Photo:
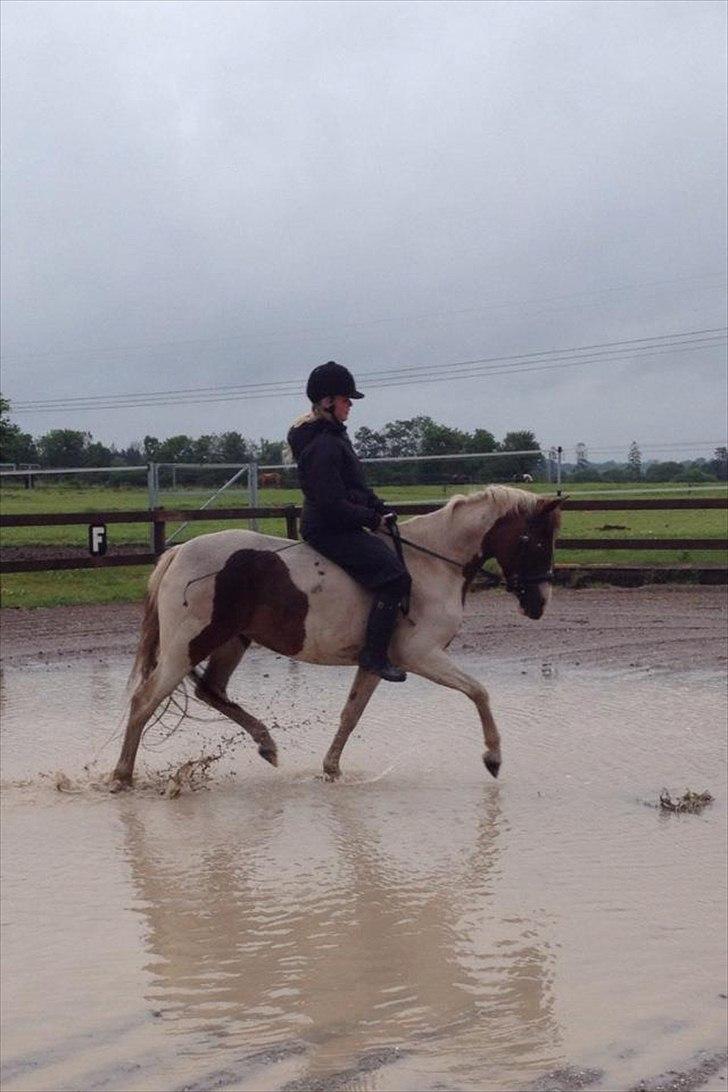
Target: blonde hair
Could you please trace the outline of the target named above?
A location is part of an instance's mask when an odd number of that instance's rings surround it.
[[[296,428],[306,423],[321,419],[332,420],[333,418],[332,412],[324,407],[321,401],[311,404],[311,409],[294,420],[291,427]]]

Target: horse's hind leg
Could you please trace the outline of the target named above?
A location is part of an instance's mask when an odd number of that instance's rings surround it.
[[[129,717],[120,756],[110,782],[110,791],[115,792],[131,784],[135,760],[139,744],[144,727],[158,706],[179,684],[184,678],[189,668],[189,661],[185,650],[178,650],[176,655],[168,654],[159,662],[148,678],[138,685],[132,698]]]
[[[231,719],[249,733],[257,744],[259,755],[274,766],[277,766],[277,747],[264,724],[229,698],[226,691],[227,683],[251,642],[245,637],[234,637],[213,652],[203,673],[194,670],[189,674],[195,683],[196,696],[213,708]]]
[[[483,757],[484,765],[494,777],[498,777],[501,761],[500,736],[490,709],[488,692],[480,682],[460,669],[445,652],[436,649],[419,660],[415,657],[400,665],[404,668],[447,687],[461,691],[471,699],[476,706],[481,720],[486,748]]]
[[[337,780],[340,776],[339,760],[344,747],[351,733],[358,722],[365,708],[380,680],[378,675],[359,669],[352,685],[346,704],[342,710],[339,729],[324,759],[323,767],[326,778],[330,780]]]

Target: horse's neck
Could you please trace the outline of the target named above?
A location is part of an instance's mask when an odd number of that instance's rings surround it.
[[[446,506],[434,512],[413,518],[402,525],[404,536],[421,545],[444,555],[464,565],[480,553],[484,531],[482,523],[472,519],[459,519]]]

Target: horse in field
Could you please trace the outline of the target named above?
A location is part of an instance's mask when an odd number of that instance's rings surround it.
[[[280,473],[276,472],[264,472],[259,475],[259,486],[262,488],[282,488],[282,477]]]
[[[355,667],[363,643],[372,594],[307,544],[245,530],[227,530],[199,536],[165,552],[150,578],[133,678],[136,682],[122,749],[109,786],[114,792],[131,784],[136,754],[143,729],[157,708],[187,676],[193,680],[197,697],[244,728],[257,744],[261,757],[277,766],[277,747],[264,724],[227,695],[228,680],[252,642],[303,662]],[[401,668],[463,693],[473,701],[480,717],[485,741],[484,763],[491,774],[497,777],[501,762],[500,739],[484,686],[453,663],[446,650],[462,622],[466,590],[485,561],[495,557],[525,616],[540,618],[550,597],[554,540],[560,523],[560,498],[539,497],[507,486],[491,486],[483,491],[455,497],[437,511],[409,519],[401,525],[401,542],[413,582],[409,611],[401,616],[390,647],[390,659]],[[358,668],[341,716],[339,728],[322,764],[328,780],[339,778],[341,752],[381,679]]]

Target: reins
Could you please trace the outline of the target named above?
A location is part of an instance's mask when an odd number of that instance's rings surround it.
[[[522,571],[526,548],[530,541],[530,536],[527,530],[519,539],[519,552],[514,575],[506,580],[506,590],[522,598],[526,594],[529,585],[541,583],[553,583],[554,573],[552,568],[541,572],[528,575]],[[400,532],[395,518],[386,520],[386,533],[392,538],[396,553],[404,566],[404,560],[402,546],[405,545],[424,554],[447,563],[459,569],[464,573],[470,563],[462,563],[403,537]],[[188,607],[187,590],[191,585],[216,575],[223,570],[218,569],[187,581],[183,595],[183,606]],[[276,554],[306,543],[303,539],[288,543],[284,546],[268,552]],[[476,572],[483,568],[486,558],[477,565]],[[408,612],[409,602],[403,605],[403,614]]]
[[[396,523],[393,523],[386,532],[393,538],[398,555],[401,559],[401,550],[397,548],[398,544],[404,544],[409,546],[414,549],[440,560],[444,561],[462,570],[466,565],[411,541],[402,536]]]

